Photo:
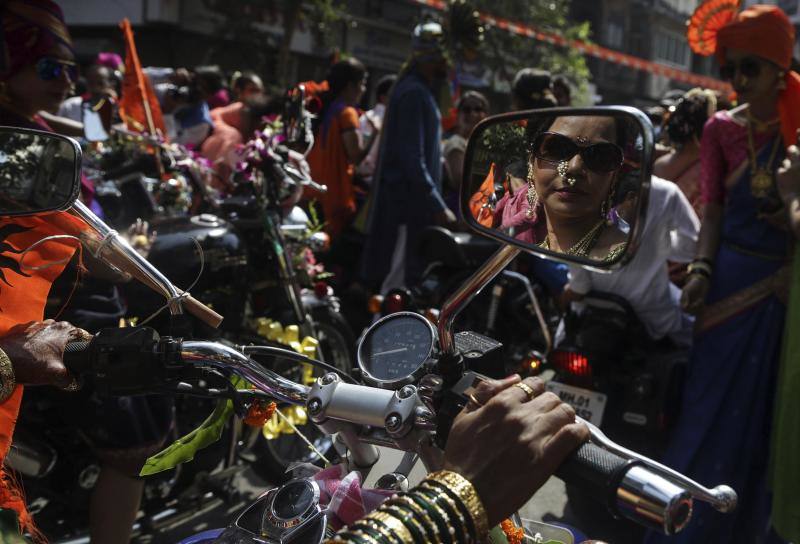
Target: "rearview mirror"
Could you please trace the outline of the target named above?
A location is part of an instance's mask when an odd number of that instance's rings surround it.
[[[80,168],[81,150],[77,143],[69,138],[55,134],[41,131],[11,127],[0,127],[0,216],[13,216],[34,214],[68,209],[79,196],[80,184]]]
[[[461,204],[462,216],[473,229],[499,241],[551,259],[600,268],[612,268],[630,259],[634,253],[643,219],[650,182],[653,141],[653,126],[643,113],[633,108],[619,107],[599,107],[586,109],[556,108],[506,114],[487,118],[476,126],[469,140],[465,157]]]

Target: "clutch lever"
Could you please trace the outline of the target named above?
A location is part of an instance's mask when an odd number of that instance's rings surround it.
[[[596,426],[580,417],[576,416],[576,422],[585,424],[589,429],[592,442],[605,449],[622,457],[639,461],[651,470],[660,474],[674,483],[686,489],[694,498],[706,502],[719,512],[726,513],[733,511],[737,507],[738,497],[736,491],[729,486],[723,484],[710,489],[705,487],[684,475],[670,468],[647,457],[643,456],[616,443],[610,439]]]

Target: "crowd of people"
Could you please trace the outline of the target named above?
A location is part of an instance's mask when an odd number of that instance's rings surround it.
[[[541,275],[562,306],[577,303],[592,290],[614,293],[628,300],[653,340],[665,340],[691,354],[679,422],[673,431],[664,462],[702,483],[730,483],[741,497],[737,513],[725,516],[700,507],[688,529],[671,542],[780,542],[800,539],[800,465],[793,456],[799,445],[800,344],[791,331],[800,326],[800,262],[794,250],[800,231],[800,76],[791,69],[795,30],[779,7],[758,5],[745,9],[718,32],[716,55],[721,75],[732,85],[736,99],[700,88],[672,94],[660,110],[647,111],[656,124],[658,144],[646,216],[635,257],[622,269],[605,274],[537,259],[530,273]],[[317,105],[308,163],[315,181],[328,187],[326,192],[305,191],[303,205],[315,206],[333,243],[329,262],[343,286],[378,294],[419,281],[424,267],[416,248],[426,226],[465,229],[459,208],[467,140],[477,123],[503,109],[478,90],[462,90],[451,106],[450,68],[441,25],[430,22],[417,26],[411,38],[411,56],[399,72],[372,82],[364,64],[352,56],[333,63],[323,82],[306,82],[306,90]],[[482,500],[461,519],[463,542],[480,536],[480,528],[503,520],[542,484],[568,452],[588,436],[585,428],[574,423],[574,411],[544,391],[541,381],[514,377],[485,386],[455,425],[445,457],[446,474],[429,478],[428,488],[462,492],[439,496],[421,487],[414,503],[389,502],[367,521],[340,534],[338,542],[382,542],[389,526],[412,537],[438,528],[420,510],[466,506],[471,488]],[[125,64],[119,54],[101,53],[80,71],[60,10],[52,1],[12,0],[0,8],[6,62],[0,76],[0,125],[43,130],[84,137],[90,117],[107,133],[120,121],[141,132],[117,107]],[[236,153],[275,107],[260,76],[249,71],[225,75],[216,66],[192,69],[146,68],[164,118],[164,137],[195,150],[211,164],[223,191],[240,158]],[[103,467],[92,503],[92,542],[127,542],[143,489],[135,468],[164,442],[169,422],[158,417],[166,408],[144,401],[107,408],[121,417],[148,419],[154,427],[124,438],[112,432],[92,433]],[[0,297],[0,368],[11,364],[18,384],[73,384],[59,357],[67,341],[89,334],[67,324],[44,321],[45,301],[30,301],[9,313],[5,286]],[[571,88],[567,79],[533,67],[519,70],[512,84],[510,112],[571,105]],[[502,221],[530,221],[540,203],[531,196],[545,191],[546,176],[532,161],[509,166],[510,188],[496,210]],[[21,394],[0,370],[0,457],[8,453]],[[575,141],[570,131],[595,131],[613,142],[615,127],[588,116],[579,122],[563,116],[554,122],[548,133]],[[1,508],[13,509],[25,530],[34,528],[8,478],[0,491]],[[583,164],[579,141],[568,158],[576,181],[602,175]],[[81,199],[98,211],[90,182],[84,177]],[[622,240],[608,238],[602,247],[624,249]],[[557,210],[548,210],[548,222],[559,220]],[[502,439],[478,439],[490,430]],[[364,95],[371,81],[373,98]]]

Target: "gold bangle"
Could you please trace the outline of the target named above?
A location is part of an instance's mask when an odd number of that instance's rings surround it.
[[[350,531],[359,531],[376,540],[380,539],[381,544],[398,544],[398,536],[393,535],[391,531],[385,526],[379,524],[376,520],[365,517],[353,523],[350,527]],[[401,540],[399,544],[405,544]],[[372,533],[368,532],[369,529]]]
[[[6,401],[14,392],[16,385],[15,376],[12,362],[4,351],[0,350],[0,381],[2,382],[0,385],[0,403]]]
[[[456,494],[469,513],[476,531],[474,536],[477,541],[484,541],[489,531],[488,522],[486,511],[480,498],[474,488],[470,481],[459,474],[449,471],[439,471],[429,475],[425,480],[434,482],[445,487]]]
[[[361,530],[349,527],[345,530],[337,534],[340,538],[345,539],[350,535],[354,536],[361,541],[367,542],[369,544],[386,544],[381,542],[380,542],[372,536]],[[350,543],[350,540],[346,540],[346,542]]]

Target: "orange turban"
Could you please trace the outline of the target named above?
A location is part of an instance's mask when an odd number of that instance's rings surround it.
[[[795,29],[784,12],[775,5],[754,5],[738,13],[735,18],[720,29],[717,34],[716,57],[720,64],[725,64],[725,53],[727,48],[739,49],[767,60],[787,71],[785,78],[786,87],[780,94],[778,105],[784,142],[787,146],[797,142],[797,130],[800,126],[800,75],[790,70],[795,39]]]

